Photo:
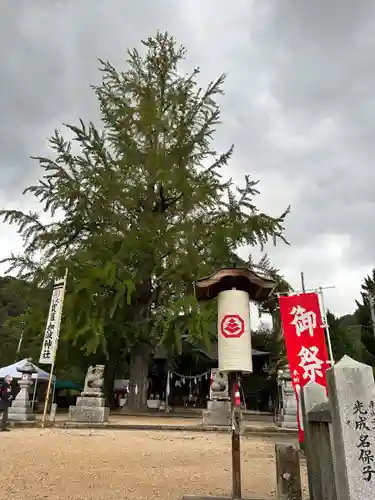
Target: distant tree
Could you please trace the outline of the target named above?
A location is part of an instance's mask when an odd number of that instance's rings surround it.
[[[0,287],[1,304],[7,304],[9,314],[0,326],[0,367],[24,358],[32,358],[34,362],[38,364],[45,330],[52,289],[51,285],[44,287],[35,286],[35,283],[9,277],[0,279],[0,283],[7,283],[7,286]],[[57,367],[54,373],[60,378],[66,378],[79,382],[83,380],[87,366],[92,360],[86,356],[82,350],[76,349],[68,339],[62,338],[59,343],[59,348],[57,354]],[[49,367],[44,367],[47,371]]]
[[[23,281],[10,277],[0,277],[0,325],[3,325],[8,318],[18,316],[25,311],[28,306],[28,302],[25,296],[25,291],[26,285]]]
[[[220,110],[216,100],[223,92],[224,74],[202,90],[197,83],[198,69],[187,75],[179,66],[187,54],[168,34],[159,34],[143,42],[144,55],[135,50],[128,51],[127,71],[118,71],[108,62],[101,61],[102,83],[94,88],[100,107],[102,123],[99,129],[92,123],[66,126],[74,138],[72,143],[57,130],[49,143],[55,155],[51,158],[37,158],[43,171],[40,183],[27,189],[52,216],[52,222],[44,225],[37,214],[26,214],[19,211],[2,211],[5,221],[17,225],[25,240],[25,252],[19,256],[12,255],[7,262],[24,277],[32,277],[43,283],[69,268],[69,280],[65,306],[64,334],[91,355],[107,361],[107,376],[110,386],[119,360],[127,352],[131,353],[129,407],[136,409],[145,408],[147,396],[147,374],[150,355],[159,343],[181,344],[181,332],[187,330],[191,336],[201,339],[209,337],[212,324],[212,308],[196,304],[191,283],[198,277],[210,274],[217,267],[232,264],[233,253],[243,245],[263,245],[270,239],[283,239],[283,226],[288,209],[277,218],[260,212],[252,200],[257,193],[257,182],[246,176],[243,187],[235,187],[231,180],[222,178],[221,168],[231,159],[233,148],[218,154],[212,146],[213,133],[220,122]],[[174,320],[180,315],[187,323]]]
[[[361,335],[362,341],[370,356],[369,362],[375,365],[375,340],[372,326],[370,309],[369,294],[373,296],[375,302],[375,268],[370,275],[366,276],[361,287],[361,300],[356,301],[357,307],[355,314],[356,319],[358,324],[361,325]]]
[[[284,342],[282,337],[271,328],[263,328],[252,333],[252,348],[269,353],[269,362],[267,365],[267,372],[270,377],[276,379],[278,370],[283,368],[286,363]]]
[[[32,283],[11,277],[0,278],[0,367],[14,362],[18,359],[24,357],[34,357],[38,349],[40,350],[40,344],[37,339],[35,330],[31,333],[30,325],[27,319],[31,310],[35,319],[40,313],[38,307],[44,295],[43,290],[39,288]]]
[[[286,368],[287,363],[286,348],[283,333],[278,298],[278,294],[287,294],[292,291],[292,287],[285,279],[279,270],[273,267],[268,257],[265,255],[260,263],[260,269],[265,271],[267,273],[275,280],[276,284],[274,291],[269,300],[262,304],[259,308],[260,314],[269,314],[272,319],[272,325],[271,332],[268,338],[268,345],[267,349],[271,354],[270,359],[269,374],[274,378],[277,374],[278,370]]]
[[[327,319],[332,347],[334,358],[337,363],[343,356],[347,355],[360,362],[364,362],[368,356],[368,354],[362,342],[361,335],[361,329],[360,325],[354,323],[352,317],[351,319],[349,314],[342,317],[336,317],[331,311],[327,311]]]

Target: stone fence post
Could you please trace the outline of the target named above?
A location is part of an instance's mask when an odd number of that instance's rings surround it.
[[[331,418],[325,388],[319,384],[315,383],[310,383],[304,387],[301,393],[301,402],[303,418],[304,436],[305,434],[304,448],[308,471],[308,479],[310,496],[310,500],[336,500],[336,494],[335,490],[331,438]]]
[[[302,493],[300,467],[300,459],[298,447],[294,444],[276,443],[275,447],[276,457],[277,489],[277,496],[278,500],[302,500]]]

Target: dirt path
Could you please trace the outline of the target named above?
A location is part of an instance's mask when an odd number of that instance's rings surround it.
[[[211,434],[180,433],[127,431],[95,431],[81,430],[64,430],[16,429],[9,433],[0,434],[0,452],[2,484],[0,491],[0,500],[29,500],[54,499],[86,500],[179,499],[185,494],[224,494],[230,492],[231,480],[230,455],[230,439],[229,435]],[[242,439],[243,481],[244,495],[259,497],[275,497],[275,475],[274,444],[260,438]]]

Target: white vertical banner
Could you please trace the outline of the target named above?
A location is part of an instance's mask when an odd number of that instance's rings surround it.
[[[39,361],[40,364],[52,365],[54,361],[54,357],[57,349],[59,337],[62,313],[67,277],[67,270],[64,277],[56,280],[55,279],[51,300],[46,328]]]

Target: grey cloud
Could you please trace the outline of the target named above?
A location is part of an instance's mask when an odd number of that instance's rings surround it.
[[[133,2],[112,1],[100,2],[83,0],[73,1],[63,1],[38,0],[31,2],[22,0],[16,4],[8,1],[1,15],[0,55],[2,62],[0,81],[0,164],[4,194],[9,197],[14,197],[19,189],[20,171],[26,185],[37,175],[36,164],[29,159],[30,155],[38,154],[46,149],[46,137],[65,121],[72,122],[81,116],[88,119],[98,119],[98,109],[89,85],[99,80],[97,57],[110,58],[115,65],[125,64],[126,48],[139,44],[140,39],[153,34],[158,29],[156,25],[143,26],[145,5],[151,19],[156,12],[160,17],[160,29],[164,28],[163,18],[166,11],[161,1],[158,6],[144,1],[138,3],[138,9],[132,8]]]
[[[262,30],[254,37],[249,59],[257,61],[257,70],[266,83],[264,87],[275,101],[274,105],[280,112],[268,106],[257,107],[257,94],[249,96],[250,105],[242,111],[243,119],[234,126],[233,136],[237,137],[239,164],[244,163],[249,154],[255,156],[253,172],[268,178],[272,177],[272,172],[281,170],[290,180],[291,193],[298,184],[299,193],[292,206],[293,212],[289,220],[288,233],[292,244],[312,245],[312,238],[318,233],[350,235],[352,244],[343,257],[352,265],[367,263],[371,265],[375,240],[371,227],[372,213],[375,207],[375,197],[373,193],[375,174],[372,164],[375,153],[372,128],[375,118],[375,100],[373,94],[375,79],[375,63],[373,58],[375,39],[372,34],[375,21],[374,4],[370,1],[299,2],[290,0],[282,2],[268,2],[269,8]],[[289,127],[289,133],[284,137],[286,144],[276,144],[271,140],[272,114],[276,117],[275,122]],[[313,130],[329,121],[332,127],[323,134],[314,146]],[[296,141],[289,141],[293,135],[303,139],[310,138],[304,148]],[[241,129],[243,122],[251,132],[246,138]],[[248,73],[249,81],[254,73],[250,67]]]

